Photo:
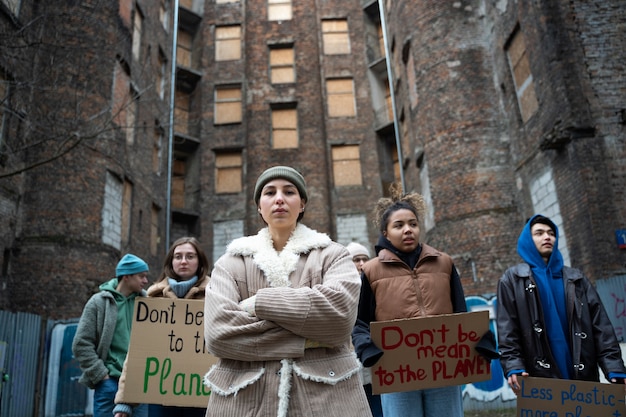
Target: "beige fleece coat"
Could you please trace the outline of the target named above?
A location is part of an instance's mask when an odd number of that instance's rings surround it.
[[[360,288],[360,278],[346,249],[324,235],[299,224],[281,253],[275,252],[268,229],[261,230],[258,235],[237,239],[230,244],[225,255],[218,260],[212,273],[205,301],[205,335],[209,351],[221,360],[205,375],[205,382],[212,390],[207,410],[206,417],[250,417],[254,416],[303,417],[335,416],[348,417],[371,416],[359,375],[360,365],[350,346],[351,333],[356,317]],[[239,306],[240,301],[256,295],[255,316],[251,315]],[[329,347],[305,348],[307,339]]]

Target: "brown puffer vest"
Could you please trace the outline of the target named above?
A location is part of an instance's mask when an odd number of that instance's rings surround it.
[[[450,256],[422,243],[422,250],[416,266],[413,270],[389,250],[383,249],[378,253],[378,257],[364,265],[363,269],[369,281],[376,300],[376,308],[375,317],[376,321],[410,318],[453,313],[451,298],[450,280],[453,264]]]

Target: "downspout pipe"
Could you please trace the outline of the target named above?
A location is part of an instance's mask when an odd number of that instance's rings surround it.
[[[170,86],[168,136],[168,154],[167,177],[166,214],[165,237],[165,251],[167,252],[170,244],[171,218],[172,172],[173,167],[174,119],[175,97],[175,88],[177,60],[178,15],[179,9],[179,0],[174,0],[174,5],[172,33],[171,71]]]
[[[392,106],[395,142],[397,150],[401,184],[403,192],[407,192],[405,181],[404,168],[401,138],[399,131],[398,114],[396,107],[396,103],[394,87],[394,81],[391,63],[391,53],[388,38],[385,9],[383,0],[378,0],[379,12],[382,32],[386,57],[385,59]]]

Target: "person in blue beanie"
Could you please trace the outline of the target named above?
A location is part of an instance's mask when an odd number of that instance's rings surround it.
[[[497,320],[498,340],[503,372],[510,386],[517,395],[520,389],[520,376],[593,381],[599,381],[599,367],[610,382],[624,384],[626,372],[617,337],[597,292],[591,282],[580,270],[566,266],[558,247],[558,228],[551,219],[541,215],[535,215],[527,222],[518,239],[517,250],[524,263],[509,268],[499,280],[497,296]]]
[[[142,259],[132,254],[126,254],[117,264],[115,277],[100,285],[100,290],[89,299],[83,310],[72,345],[72,351],[80,366],[82,373],[79,382],[94,390],[93,417],[112,417],[116,392],[129,346],[135,297],[147,295],[143,287],[147,286],[149,266]],[[131,412],[134,417],[147,417],[148,407],[143,404],[134,408]]]

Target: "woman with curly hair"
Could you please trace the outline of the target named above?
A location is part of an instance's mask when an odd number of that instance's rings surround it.
[[[419,223],[425,213],[425,205],[422,196],[416,193],[403,194],[400,188],[396,185],[391,188],[391,197],[379,199],[374,210],[375,220],[381,234],[375,248],[377,256],[362,267],[362,284],[357,322],[352,337],[356,352],[363,365],[371,368],[384,353],[371,341],[370,322],[467,312],[467,308],[459,276],[449,255],[419,241],[420,235]],[[461,389],[459,385],[446,387],[381,394],[382,411],[385,417],[463,417]]]

